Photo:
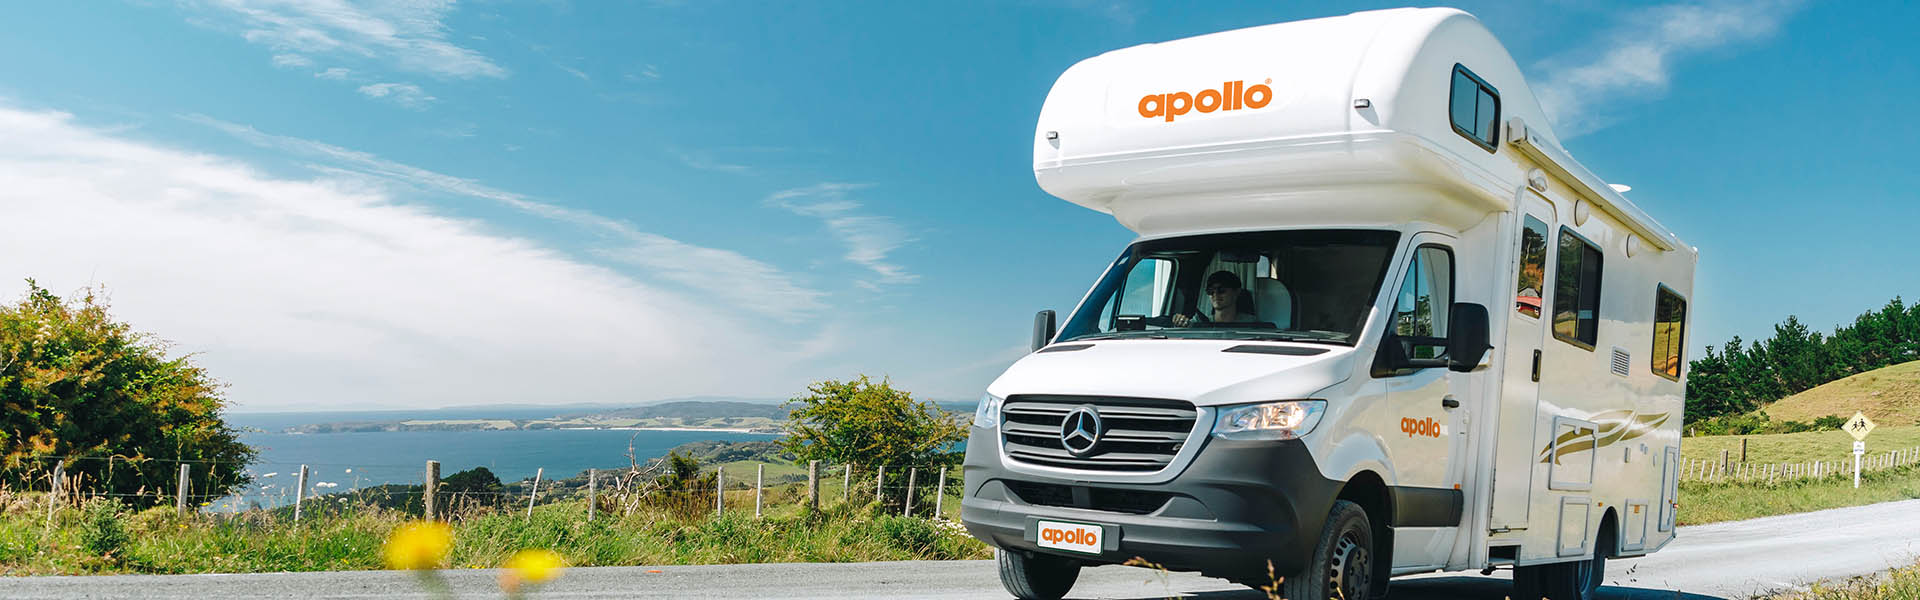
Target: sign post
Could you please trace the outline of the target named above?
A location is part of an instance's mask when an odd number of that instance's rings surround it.
[[[1864,440],[1871,431],[1875,428],[1875,424],[1862,413],[1858,412],[1842,426],[1855,440],[1853,447],[1854,476],[1853,480],[1854,488],[1858,488],[1860,484],[1860,477],[1861,461],[1865,452],[1865,445]]]

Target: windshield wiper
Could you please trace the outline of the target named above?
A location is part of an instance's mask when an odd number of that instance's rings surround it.
[[[1346,346],[1346,342],[1327,338],[1275,332],[1259,331],[1233,331],[1233,336],[1237,339],[1246,339],[1262,341],[1278,341]]]
[[[1060,343],[1122,339],[1167,339],[1168,336],[1158,332],[1138,331],[1130,331],[1126,332],[1116,332],[1101,334],[1084,335],[1069,339],[1059,340]]]

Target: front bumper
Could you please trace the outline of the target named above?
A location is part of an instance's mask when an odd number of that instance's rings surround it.
[[[1305,567],[1341,485],[1321,476],[1304,444],[1298,441],[1232,441],[1209,438],[1188,465],[1172,480],[1158,484],[1101,483],[1097,473],[1088,473],[1086,480],[1013,473],[1002,465],[997,430],[973,428],[966,453],[962,522],[972,535],[996,547],[1074,557],[1090,563],[1119,563],[1138,558],[1172,570],[1191,571],[1238,580],[1265,579],[1270,564],[1275,575],[1286,576]],[[1099,555],[1044,549],[1037,544],[1036,522],[1043,519],[1099,524],[1107,529]]]

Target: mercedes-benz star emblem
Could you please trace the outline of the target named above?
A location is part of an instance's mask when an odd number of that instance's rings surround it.
[[[1097,410],[1091,406],[1080,406],[1072,410],[1062,422],[1060,436],[1063,447],[1073,455],[1080,456],[1087,454],[1097,445],[1101,430],[1101,419]]]

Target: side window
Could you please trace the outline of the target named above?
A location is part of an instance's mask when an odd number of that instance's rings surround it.
[[[1603,255],[1598,247],[1563,226],[1560,232],[1556,278],[1553,296],[1553,333],[1556,338],[1590,350],[1597,345],[1598,310],[1600,303],[1602,264]]]
[[[1437,246],[1422,246],[1416,250],[1399,290],[1393,314],[1394,335],[1406,345],[1407,357],[1414,359],[1436,359],[1445,355],[1449,313],[1452,303],[1452,256],[1447,249]]]
[[[1450,91],[1449,108],[1453,130],[1490,152],[1496,149],[1498,142],[1498,125],[1500,110],[1498,91],[1463,66],[1455,64]]]
[[[1686,300],[1664,286],[1658,286],[1656,294],[1652,356],[1652,370],[1657,374],[1670,379],[1678,380],[1682,370],[1686,308]]]
[[[1528,214],[1525,219],[1518,255],[1519,265],[1515,296],[1515,308],[1519,313],[1536,319],[1540,317],[1543,299],[1545,263],[1546,264],[1548,225]]]
[[[1113,303],[1103,321],[1108,324],[1108,329],[1112,328],[1113,318],[1120,315],[1159,316],[1166,310],[1172,289],[1174,262],[1163,258],[1148,258],[1137,262],[1129,272],[1123,287],[1115,295]]]

